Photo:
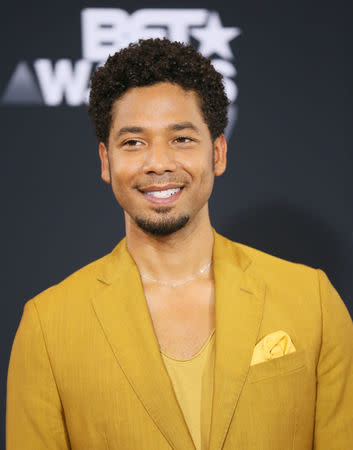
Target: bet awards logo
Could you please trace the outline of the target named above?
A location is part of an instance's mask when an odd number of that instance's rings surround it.
[[[236,109],[234,105],[238,92],[234,79],[236,75],[233,53],[229,43],[241,33],[240,29],[235,27],[224,27],[217,12],[204,9],[140,9],[131,14],[122,9],[113,8],[86,8],[81,11],[82,59],[73,62],[67,58],[55,61],[39,58],[33,62],[19,61],[3,93],[1,100],[2,105],[44,105],[53,107],[65,104],[69,106],[79,106],[88,102],[90,74],[100,65],[104,63],[109,55],[139,39],[165,37],[173,41],[192,43],[205,56],[210,57],[216,70],[223,75],[226,92],[232,104],[229,111],[230,126],[236,119]]]

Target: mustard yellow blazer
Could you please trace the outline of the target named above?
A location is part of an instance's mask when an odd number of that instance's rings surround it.
[[[194,446],[162,359],[137,268],[123,239],[111,253],[79,270],[59,284],[48,289],[26,303],[11,351],[7,383],[6,437],[7,450],[193,450]],[[216,298],[215,380],[209,450],[268,450],[353,450],[353,325],[347,309],[323,271],[286,261],[224,238],[214,231],[215,239],[213,257]],[[251,365],[254,347],[263,337],[277,330],[284,330],[290,337],[297,351],[262,363]]]

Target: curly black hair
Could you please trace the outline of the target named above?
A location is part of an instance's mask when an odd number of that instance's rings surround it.
[[[112,104],[129,89],[135,87],[149,86],[161,82],[169,82],[177,84],[187,91],[191,90],[197,92],[200,103],[200,108],[213,140],[220,136],[224,131],[228,121],[227,116],[227,109],[229,102],[225,92],[221,74],[217,72],[211,63],[210,59],[203,56],[191,45],[178,42],[172,42],[165,38],[141,39],[136,43],[132,43],[108,58],[105,64],[97,69],[91,76],[91,86],[88,111],[92,121],[98,140],[107,144],[112,120]]]

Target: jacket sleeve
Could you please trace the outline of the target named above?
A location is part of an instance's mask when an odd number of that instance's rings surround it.
[[[324,272],[318,268],[319,285],[322,313],[322,336],[321,349],[317,367],[317,392],[314,449],[319,450],[340,449],[344,450],[353,449],[353,323],[346,306]]]
[[[16,333],[11,352],[8,370],[7,381],[6,422],[6,450],[66,450],[70,449],[68,434],[66,429],[63,410],[47,351],[36,306],[33,300],[29,300],[25,305],[20,323]]]

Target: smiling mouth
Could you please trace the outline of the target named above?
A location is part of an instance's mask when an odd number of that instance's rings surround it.
[[[169,189],[156,191],[151,191],[143,192],[147,195],[157,198],[168,198],[175,194],[181,190],[181,188],[173,188]]]
[[[146,190],[139,190],[143,195],[146,200],[152,203],[157,204],[161,204],[159,205],[173,203],[180,196],[183,189],[183,185],[179,187],[170,187],[166,189],[158,189],[157,187],[153,187]]]

